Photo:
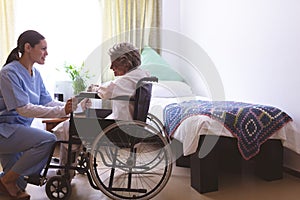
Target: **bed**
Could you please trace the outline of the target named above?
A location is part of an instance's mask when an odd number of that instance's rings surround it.
[[[200,105],[212,102],[208,98],[191,94],[187,96],[166,97],[167,91],[163,92],[162,86],[166,89],[188,87],[186,84],[169,81],[161,81],[160,83],[153,86],[153,95],[149,112],[155,115],[163,122],[167,129],[167,133],[171,136],[177,160],[176,161],[177,166],[191,167],[191,186],[199,192],[204,193],[218,190],[218,166],[221,159],[227,159],[226,162],[236,162],[232,165],[238,170],[241,170],[242,160],[255,160],[257,174],[262,178],[269,181],[281,179],[283,171],[283,147],[288,148],[300,154],[300,149],[297,143],[300,139],[295,125],[291,118],[284,112],[279,116],[279,108],[274,110],[274,116],[269,117],[278,116],[277,125],[270,124],[268,134],[261,134],[267,130],[255,130],[263,136],[256,135],[259,141],[253,141],[255,148],[249,145],[243,149],[243,141],[239,143],[237,139],[237,135],[227,126],[219,120],[211,116],[204,114],[192,114],[189,116],[183,116],[179,121],[176,116],[183,115],[176,110],[178,105],[186,104],[186,106],[191,106],[190,110],[193,110],[194,104],[200,102]],[[253,107],[246,104],[251,110],[244,109],[245,104],[240,102],[235,102],[246,113],[274,107],[253,105]],[[244,125],[248,123],[248,128],[253,130],[255,123],[250,123],[252,119],[248,119],[244,121]],[[239,113],[239,117],[243,119],[242,114]],[[229,150],[230,154],[223,152]],[[235,121],[242,123],[240,119]],[[216,109],[218,105],[214,104]]]
[[[155,58],[149,58],[147,54],[155,54],[152,49],[142,53],[142,67],[150,71],[154,76],[158,76],[159,82],[153,85],[152,98],[149,112],[158,117],[164,124],[168,133],[172,139],[172,145],[176,155],[176,166],[191,167],[191,186],[200,193],[212,192],[218,190],[219,167],[220,162],[225,159],[229,163],[234,163],[233,165],[237,170],[241,170],[243,160],[255,162],[255,170],[260,177],[268,181],[281,179],[283,174],[283,147],[289,148],[300,155],[300,145],[297,143],[300,139],[296,126],[292,119],[283,111],[277,108],[271,106],[251,104],[251,105],[244,102],[217,102],[213,101],[206,95],[196,94],[193,89],[182,76],[173,71],[171,67],[164,61],[157,64],[158,54]],[[255,136],[259,140],[245,147],[246,140],[241,140],[229,125],[233,123],[241,124],[241,126],[247,126],[250,131],[260,133]],[[223,110],[219,112],[215,110],[225,105],[224,104],[232,104],[230,108],[234,107],[238,110],[229,110],[236,115],[231,116],[232,123],[224,123],[224,119],[213,116],[215,114],[224,114]],[[184,105],[186,109],[207,106],[211,109],[215,112],[208,114],[190,112],[186,115],[179,111]],[[242,117],[241,112],[251,113],[261,111],[261,121],[252,121],[259,118],[246,119]],[[270,125],[267,131],[258,127],[258,123],[267,123],[272,118],[277,118],[275,125]],[[184,115],[179,120],[177,115]]]

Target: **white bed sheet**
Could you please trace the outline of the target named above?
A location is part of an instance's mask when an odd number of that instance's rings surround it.
[[[225,128],[222,124],[215,120],[207,116],[201,115],[197,115],[188,118],[183,121],[178,127],[174,133],[173,137],[182,142],[183,146],[183,153],[185,156],[196,152],[198,145],[199,139],[201,135],[215,135],[229,137],[234,137],[229,130]],[[293,121],[291,121],[271,136],[270,139],[278,139],[282,140],[283,146],[299,154],[300,154],[300,133]],[[188,96],[190,97],[168,98],[152,98],[149,110],[149,112],[153,114],[160,119],[163,124],[163,109],[169,104],[173,103],[177,103],[190,100],[210,100],[204,97],[198,96]]]

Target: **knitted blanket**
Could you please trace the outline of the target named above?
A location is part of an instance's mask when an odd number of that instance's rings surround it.
[[[165,107],[164,112],[164,120],[167,133],[172,136],[177,128],[185,118],[195,115],[206,115],[222,123],[237,139],[238,143],[238,147],[244,159],[248,160],[256,155],[259,151],[261,145],[273,134],[287,123],[293,119],[284,112],[277,108],[269,106],[230,101],[211,101],[193,100],[180,103],[174,103]]]

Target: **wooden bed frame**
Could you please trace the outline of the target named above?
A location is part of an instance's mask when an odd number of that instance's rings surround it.
[[[218,181],[221,169],[224,165],[220,164],[223,162],[230,163],[234,170],[238,171],[242,171],[242,162],[255,162],[255,174],[267,181],[282,179],[283,175],[283,147],[281,141],[273,139],[267,141],[261,146],[260,151],[255,157],[247,161],[244,160],[240,154],[237,145],[237,138],[224,137],[222,136],[218,139],[217,143],[206,157],[199,159],[199,150],[204,140],[211,139],[215,141],[217,136],[206,135],[200,137],[198,148],[196,152],[188,156],[183,156],[182,144],[178,140],[172,139],[172,147],[178,159],[176,161],[176,166],[183,167],[190,167],[191,181],[191,186],[200,193],[204,193],[216,191],[218,190]]]

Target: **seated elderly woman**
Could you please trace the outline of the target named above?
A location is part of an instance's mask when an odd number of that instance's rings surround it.
[[[111,65],[110,69],[114,71],[114,76],[118,77],[117,79],[108,83],[104,85],[92,85],[88,87],[88,91],[97,93],[101,99],[109,99],[118,96],[130,96],[134,95],[136,89],[136,85],[139,80],[145,77],[149,77],[150,75],[148,72],[138,68],[141,64],[141,60],[139,50],[130,43],[122,43],[116,44],[111,48],[110,48],[108,53],[110,57],[111,61]],[[133,120],[133,111],[134,109],[133,105],[125,101],[112,101],[112,114],[106,117],[110,119],[127,120]],[[60,137],[64,140],[68,140],[69,134],[69,120],[59,124],[54,133]],[[62,165],[66,164],[67,160],[67,145],[62,143],[60,150],[60,164]],[[90,101],[86,99],[81,102],[83,110],[90,106]],[[72,153],[79,153],[80,148],[78,145],[72,148]],[[73,178],[75,174],[74,171],[70,171],[70,177]],[[76,161],[72,164],[76,166]]]

